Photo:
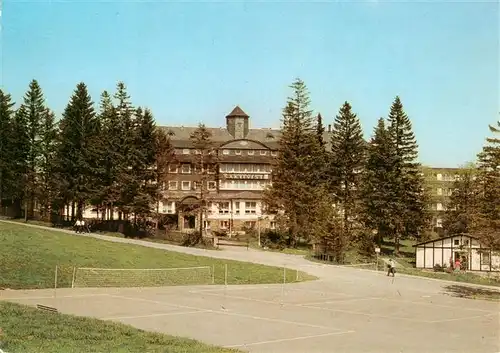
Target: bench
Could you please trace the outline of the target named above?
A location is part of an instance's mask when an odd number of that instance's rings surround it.
[[[219,246],[229,246],[242,247],[246,247],[248,251],[249,245],[249,241],[245,242],[231,241],[223,239],[222,240],[219,238],[215,238],[215,245],[218,250]]]
[[[37,304],[37,309],[50,312],[56,313],[59,311],[56,308],[43,305],[39,304]]]

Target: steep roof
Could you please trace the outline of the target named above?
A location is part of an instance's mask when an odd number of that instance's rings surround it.
[[[418,246],[430,243],[437,242],[455,237],[461,237],[461,236],[477,240],[480,240],[475,236],[471,236],[473,235],[462,233],[464,234],[458,234],[450,235],[438,238],[425,241],[417,243],[418,244],[413,245],[413,247],[418,247]]]
[[[263,128],[258,129],[249,129],[246,139],[257,141],[272,149],[278,149],[278,142],[281,135],[281,131],[277,129]],[[161,128],[172,134],[170,138],[174,147],[181,148],[188,148],[193,146],[190,140],[190,135],[198,128],[196,127],[162,126]],[[234,140],[234,137],[228,132],[226,128],[221,127],[219,128],[207,127],[207,129],[212,135],[212,141],[219,145]],[[324,132],[323,136],[327,149],[329,149],[331,136],[332,133]]]
[[[249,115],[247,115],[238,105],[231,111],[232,112],[225,117],[249,117]]]

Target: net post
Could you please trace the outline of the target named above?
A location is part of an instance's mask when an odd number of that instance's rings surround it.
[[[72,278],[71,288],[74,288],[75,281],[76,275],[76,267],[77,266],[73,267],[73,271]]]
[[[212,284],[215,284],[215,265],[212,265]]]
[[[58,275],[58,267],[56,264],[55,268],[54,285],[54,298],[56,298],[57,285]]]
[[[296,270],[296,282],[299,282],[299,270]]]
[[[286,267],[283,267],[283,280],[281,294],[281,303],[283,306],[284,302],[284,293],[286,281]]]

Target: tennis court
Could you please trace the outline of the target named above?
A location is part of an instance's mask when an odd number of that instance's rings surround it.
[[[493,353],[499,351],[499,303],[458,298],[442,295],[442,283],[400,277],[395,280],[382,275],[349,269],[343,277],[341,269],[336,280],[325,280],[283,285],[257,285],[223,286],[215,285],[142,288],[82,288],[27,291],[2,291],[2,299],[30,305],[41,304],[58,308],[60,312],[122,322],[142,329],[193,338],[219,346],[232,347],[251,352],[309,352],[385,352],[482,352]]]

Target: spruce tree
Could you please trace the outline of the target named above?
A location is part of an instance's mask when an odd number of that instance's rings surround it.
[[[96,179],[98,167],[98,147],[95,141],[98,125],[92,101],[86,86],[83,82],[78,84],[63,114],[63,118],[60,122],[60,141],[57,160],[58,164],[59,174],[61,178],[60,185],[64,187],[61,191],[63,199],[67,202],[72,202],[76,208],[76,216],[81,217],[84,208],[96,192]],[[72,208],[72,217],[75,217],[74,208]]]
[[[118,180],[119,166],[122,164],[123,156],[121,149],[121,135],[122,131],[120,127],[117,111],[108,92],[104,91],[101,95],[100,110],[98,118],[100,130],[98,136],[99,146],[98,158],[101,167],[98,172],[99,176],[100,184],[96,194],[97,198],[95,202],[100,205],[102,218],[108,213],[110,221],[114,219],[114,210],[120,199],[120,187]]]
[[[477,169],[473,164],[460,169],[458,177],[453,184],[453,191],[446,209],[443,226],[447,234],[451,235],[465,233],[471,233],[474,226],[474,219],[477,212],[477,206],[478,190],[476,180]]]
[[[346,249],[354,239],[354,231],[359,220],[358,216],[360,201],[361,174],[365,159],[365,143],[360,121],[356,115],[352,111],[351,105],[345,101],[339,112],[335,119],[332,132],[329,175],[332,177],[329,182],[331,191],[335,196],[336,202],[340,206],[343,215],[342,226],[342,232],[338,239],[336,248],[337,256],[337,261],[343,262],[343,255]]]
[[[37,172],[40,167],[42,151],[42,144],[41,127],[47,113],[44,96],[41,87],[35,79],[30,82],[29,88],[24,97],[24,108],[23,112],[25,115],[28,140],[28,151],[27,162],[25,192],[25,222],[33,215],[35,199],[39,196],[39,185],[37,177]]]
[[[14,208],[15,216],[17,218],[22,216],[23,200],[25,200],[27,195],[26,191],[28,164],[28,158],[30,146],[29,142],[27,116],[26,110],[23,104],[17,110],[12,121],[12,136],[15,137],[10,146],[12,159],[12,167],[11,171],[13,176],[11,188],[11,195]]]
[[[137,113],[135,128],[135,153],[136,159],[132,171],[135,175],[135,182],[137,186],[134,194],[132,211],[137,218],[138,215],[140,219],[145,220],[151,213],[151,208],[154,203],[155,197],[159,185],[155,182],[157,178],[155,165],[157,152],[156,149],[156,125],[152,113],[148,108],[143,111]]]
[[[412,125],[410,120],[404,110],[400,98],[396,97],[391,107],[388,119],[389,123],[388,129],[394,156],[394,178],[393,191],[395,195],[394,204],[395,207],[393,217],[394,222],[393,232],[393,236],[395,243],[395,253],[399,254],[399,244],[401,237],[414,236],[419,237],[421,232],[428,222],[429,216],[427,211],[426,198],[424,190],[424,180],[420,169],[420,165],[417,161],[418,153],[418,148],[415,137],[412,131]]]
[[[156,183],[158,186],[156,190],[155,200],[156,206],[156,228],[159,228],[159,213],[160,201],[168,201],[168,195],[164,192],[168,190],[169,176],[169,171],[170,165],[176,163],[175,154],[175,150],[171,142],[171,135],[161,128],[157,128],[155,135],[155,150],[156,154],[155,158],[156,170]]]
[[[479,193],[477,205],[477,210],[476,223],[473,231],[482,239],[483,243],[498,250],[500,249],[500,137],[500,129],[490,126],[490,130],[494,135],[491,137],[487,138],[487,143],[478,155],[478,180]],[[500,127],[500,120],[497,125]]]
[[[13,108],[14,104],[11,100],[11,96],[0,89],[0,214],[2,213],[4,204],[7,198],[13,197],[9,191],[12,190],[13,184],[13,180],[17,177],[13,174],[14,170],[13,144],[16,137],[13,133],[13,116],[14,112]]]
[[[43,219],[46,219],[50,210],[54,211],[53,207],[53,202],[56,198],[57,187],[56,170],[57,135],[54,113],[47,108],[41,125],[41,155],[40,168],[38,172],[38,176],[40,188],[38,198],[40,205]]]
[[[128,206],[133,201],[134,193],[132,186],[134,182],[134,177],[130,171],[135,162],[137,154],[135,147],[135,128],[137,112],[133,107],[126,86],[123,82],[118,82],[116,91],[114,97],[116,101],[115,109],[116,117],[116,125],[111,130],[115,143],[111,148],[115,156],[114,165],[116,176],[116,183],[113,192],[119,195],[116,205],[118,207],[120,220],[126,217],[130,210]]]
[[[368,231],[366,236],[370,237],[370,231],[374,231],[377,235],[374,240],[380,245],[384,236],[390,235],[393,227],[393,219],[394,207],[393,202],[396,198],[393,186],[394,182],[394,156],[392,152],[390,137],[383,118],[379,118],[378,122],[368,146],[367,153],[367,158],[364,170],[361,190],[362,198],[362,216],[365,226]]]
[[[212,140],[212,133],[208,130],[204,124],[199,124],[198,128],[189,136],[192,144],[195,149],[194,166],[194,172],[196,175],[196,190],[199,194],[198,221],[199,230],[196,237],[190,241],[190,245],[194,245],[202,241],[203,231],[203,221],[206,217],[207,207],[208,182],[211,178],[210,171],[214,169],[217,162],[217,156],[215,146]]]
[[[288,98],[287,103],[283,111],[283,120],[277,158],[273,170],[272,187],[264,192],[264,202],[270,212],[279,212],[282,216],[278,217],[283,228],[288,229],[288,245],[295,246],[299,238],[311,239],[311,220],[315,218],[313,205],[318,202],[322,202],[317,198],[322,196],[321,188],[323,187],[321,161],[316,158],[322,151],[317,136],[316,128],[310,107],[310,99],[306,85],[302,80],[296,79],[291,86],[293,92],[292,96]]]

